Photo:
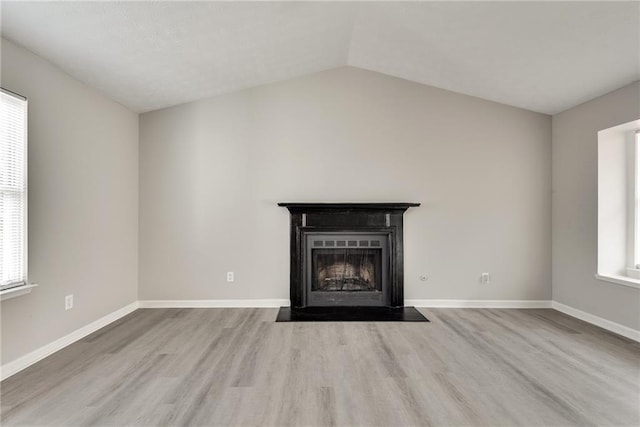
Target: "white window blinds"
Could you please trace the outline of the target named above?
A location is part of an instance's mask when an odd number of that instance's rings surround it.
[[[0,254],[0,289],[16,286],[26,283],[27,269],[26,213],[27,207],[27,170],[26,166],[27,154],[27,100],[2,89],[0,93],[1,98],[0,107],[0,235],[1,239]]]

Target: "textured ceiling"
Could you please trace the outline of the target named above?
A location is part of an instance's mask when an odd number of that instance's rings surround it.
[[[66,72],[134,110],[148,111],[340,66],[351,65],[527,109],[552,114],[640,79],[640,2],[360,2],[16,2],[2,1],[2,35],[56,64]]]

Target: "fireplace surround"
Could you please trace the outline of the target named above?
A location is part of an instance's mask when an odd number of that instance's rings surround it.
[[[404,307],[403,278],[403,214],[409,207],[418,207],[420,203],[294,203],[280,202],[279,206],[286,207],[290,213],[290,289],[291,307],[295,309],[319,307]]]

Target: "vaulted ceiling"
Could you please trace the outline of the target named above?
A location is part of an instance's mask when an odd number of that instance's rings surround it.
[[[2,35],[52,62],[73,76],[139,113],[332,68],[350,65],[551,115],[640,79],[640,2],[231,2],[2,2]]]

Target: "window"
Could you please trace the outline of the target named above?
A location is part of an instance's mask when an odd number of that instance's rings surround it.
[[[6,90],[2,89],[0,93],[0,231],[0,290],[25,284],[27,279],[27,99]]]
[[[636,130],[634,133],[635,140],[634,141],[635,159],[633,171],[635,184],[634,187],[634,228],[635,232],[634,239],[634,262],[633,262],[635,269],[640,269],[640,130]]]
[[[597,278],[614,283],[640,288],[640,119],[616,126],[598,132],[598,232],[597,247],[598,251]]]

